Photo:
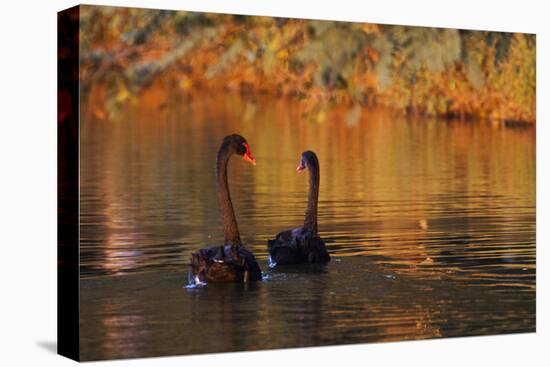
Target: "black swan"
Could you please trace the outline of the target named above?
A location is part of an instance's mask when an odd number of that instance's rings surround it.
[[[191,255],[191,274],[195,283],[212,282],[248,282],[262,279],[261,270],[253,254],[242,245],[229,191],[227,177],[227,167],[230,157],[236,153],[255,166],[256,162],[251,155],[247,141],[240,135],[234,134],[225,137],[217,155],[216,172],[218,198],[223,224],[225,242],[223,245],[204,248]]]
[[[325,263],[330,261],[330,257],[327,250],[324,241],[318,236],[317,222],[317,218],[319,187],[320,176],[318,159],[315,153],[311,151],[306,151],[302,153],[300,164],[297,169],[298,173],[302,171],[307,167],[309,171],[309,183],[308,204],[303,227],[287,230],[279,233],[274,240],[268,240],[268,248],[270,259],[270,266],[274,267],[278,265],[305,263]]]

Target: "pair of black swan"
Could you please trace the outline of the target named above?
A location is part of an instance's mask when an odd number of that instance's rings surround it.
[[[251,154],[248,143],[242,136],[234,134],[225,137],[217,154],[216,171],[218,198],[223,224],[225,241],[223,245],[205,248],[191,255],[191,272],[194,283],[211,282],[248,282],[262,279],[261,270],[253,254],[243,246],[240,237],[235,215],[232,204],[227,179],[227,167],[230,157],[234,154],[240,155],[255,166],[256,162]],[[308,205],[303,227],[285,231],[279,233],[274,240],[268,240],[268,247],[271,266],[288,264],[311,263],[325,263],[331,260],[323,240],[318,236],[317,225],[317,214],[319,187],[319,163],[316,155],[311,151],[306,151],[302,155],[297,171],[301,172],[307,167],[309,171],[309,184]]]

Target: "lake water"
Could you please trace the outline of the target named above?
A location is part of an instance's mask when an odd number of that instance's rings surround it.
[[[81,269],[81,357],[85,360],[219,352],[525,332],[535,331],[535,128],[508,128],[481,122],[464,122],[404,117],[388,111],[365,109],[353,119],[344,107],[327,113],[324,120],[307,121],[303,105],[265,97],[253,102],[232,96],[204,96],[192,99],[171,99],[161,106],[128,107],[113,121],[97,121],[86,107],[81,117]],[[229,164],[229,182],[243,243],[255,253],[266,279],[256,284],[211,284],[201,289],[187,289],[187,268],[191,252],[223,240],[215,190],[215,156],[222,138],[231,132],[246,136],[258,164],[254,167],[236,156]],[[266,241],[280,231],[301,225],[307,201],[307,176],[295,172],[302,150],[316,151],[321,169],[319,228],[333,259],[326,267],[297,266],[268,269]]]

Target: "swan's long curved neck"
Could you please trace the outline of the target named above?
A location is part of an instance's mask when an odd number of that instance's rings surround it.
[[[223,144],[218,152],[217,159],[217,182],[218,200],[223,224],[225,243],[233,245],[241,245],[241,240],[229,190],[227,176],[227,168],[230,157],[233,153],[229,147]]]
[[[309,181],[308,204],[304,224],[304,228],[310,232],[315,235],[318,233],[317,222],[318,202],[319,190],[320,174],[319,165],[316,159],[312,159],[307,162],[307,164],[309,175]]]

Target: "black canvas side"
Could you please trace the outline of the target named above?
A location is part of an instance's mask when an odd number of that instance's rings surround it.
[[[77,6],[58,13],[58,166],[58,252],[57,275],[57,342],[58,354],[79,361],[79,228],[79,208],[79,74],[79,24],[80,8]]]

